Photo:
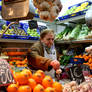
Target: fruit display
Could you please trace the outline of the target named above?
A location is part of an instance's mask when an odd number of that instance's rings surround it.
[[[15,29],[12,28],[10,29],[9,29],[4,33],[7,35],[15,35],[24,36],[28,36],[28,35],[23,29],[19,28],[13,28]],[[0,30],[0,34],[2,34],[7,27],[5,24],[1,27],[3,28]]]
[[[86,1],[81,3],[80,3],[69,7],[68,10],[62,15],[64,16],[75,13],[86,10],[90,7],[91,3],[92,2]],[[79,15],[80,15],[80,14],[79,13]]]
[[[28,48],[2,48],[2,52],[1,52],[4,56],[8,56],[8,59],[7,59],[9,63],[11,66],[20,67],[27,67],[28,62],[26,56],[27,56],[27,52]]]
[[[32,37],[40,37],[40,35],[37,31],[37,29],[32,29],[28,28],[27,31],[28,34]]]
[[[53,81],[52,77],[48,75],[45,75],[44,71],[40,70],[38,70],[33,73],[32,72],[32,71],[28,69],[24,69],[18,72],[13,71],[14,78],[16,82],[17,83],[15,83],[8,85],[7,89],[6,87],[7,91],[8,92],[62,92],[63,88],[63,85],[56,81]]]

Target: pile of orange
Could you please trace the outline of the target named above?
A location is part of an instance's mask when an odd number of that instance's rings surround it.
[[[9,63],[12,67],[13,65],[19,67],[27,67],[27,64],[28,62],[26,57],[25,59],[21,61],[22,60],[10,60]]]
[[[7,92],[62,92],[63,87],[60,83],[56,81],[54,82],[51,76],[44,75],[46,74],[41,70],[37,70],[34,74],[33,72],[33,75],[31,71],[27,69],[24,69],[20,72],[15,72],[13,73],[16,83],[14,84],[10,84],[7,88]]]

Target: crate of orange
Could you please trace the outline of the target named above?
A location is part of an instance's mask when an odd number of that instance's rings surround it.
[[[9,56],[9,60],[24,60],[25,59],[27,54],[28,48],[4,48],[2,49],[2,53],[3,53],[8,56]]]
[[[75,64],[83,64],[83,62],[85,62],[84,58],[71,58],[70,61],[70,63]]]

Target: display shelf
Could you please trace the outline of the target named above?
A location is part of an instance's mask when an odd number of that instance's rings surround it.
[[[14,39],[0,39],[0,42],[5,42],[18,43],[34,43],[38,41],[39,40],[26,40]]]
[[[65,44],[70,44],[72,42],[70,41],[59,40],[54,42],[57,44],[62,44],[60,43]]]
[[[81,15],[79,16],[73,17],[63,20],[61,20],[57,21],[57,24],[68,22],[84,22],[80,20],[85,20],[85,15]]]
[[[61,40],[55,41],[57,45],[58,44],[66,44],[79,43],[92,43],[92,39],[86,39],[84,40],[75,40],[65,41]]]
[[[87,39],[83,40],[77,40],[71,42],[73,43],[92,43],[92,39]]]

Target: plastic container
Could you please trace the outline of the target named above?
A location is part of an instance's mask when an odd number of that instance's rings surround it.
[[[2,37],[2,38],[7,39],[16,39],[16,35],[8,35],[4,34]]]
[[[30,38],[27,36],[17,36],[16,34],[15,39],[27,40]]]
[[[74,17],[82,15],[84,15],[88,9],[84,9],[84,10],[76,12],[76,13],[69,14],[58,18],[60,19],[58,20],[63,20]],[[88,1],[84,1],[84,2],[79,3],[71,6],[67,8],[70,9],[76,6],[77,7],[78,7],[82,4],[88,2],[88,3],[87,7],[91,5],[92,3],[92,2]],[[73,11],[72,10],[72,12],[73,12]]]
[[[26,58],[27,54],[28,48],[3,48],[2,51],[2,53],[6,55],[6,56],[10,56],[9,57],[8,61],[15,60],[21,60],[22,61]]]
[[[84,58],[71,58],[70,61],[70,63],[75,64],[83,64],[85,62]]]
[[[27,39],[32,40],[39,40],[39,37],[36,37],[28,36],[29,38]]]

